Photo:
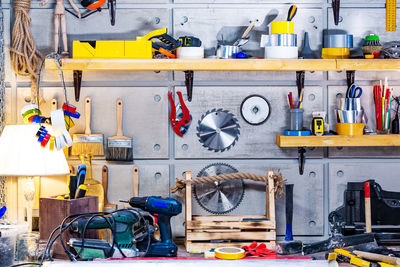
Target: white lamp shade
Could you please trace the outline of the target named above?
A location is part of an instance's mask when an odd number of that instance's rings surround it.
[[[69,173],[69,169],[63,150],[56,150],[50,151],[48,145],[44,149],[38,141],[36,134],[41,125],[34,123],[30,124],[20,124],[6,125],[0,138],[0,175],[9,176],[50,176],[65,175]],[[44,125],[50,134],[54,135],[54,131],[50,125]]]

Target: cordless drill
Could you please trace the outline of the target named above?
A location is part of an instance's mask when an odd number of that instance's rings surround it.
[[[132,197],[128,202],[131,206],[135,208],[139,208],[150,213],[157,218],[158,223],[160,231],[161,240],[157,240],[153,237],[147,256],[175,257],[177,254],[177,246],[173,243],[172,239],[172,235],[170,221],[171,217],[180,214],[182,210],[182,204],[178,201],[172,198],[167,198],[155,196],[149,196],[147,197]]]

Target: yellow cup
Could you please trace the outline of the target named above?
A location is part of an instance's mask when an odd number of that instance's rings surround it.
[[[322,48],[322,59],[348,59],[350,55],[350,48]]]
[[[294,34],[294,22],[292,21],[275,21],[271,23],[271,34]]]
[[[363,135],[364,123],[336,123],[336,133],[337,131],[338,135],[355,136],[359,136]]]

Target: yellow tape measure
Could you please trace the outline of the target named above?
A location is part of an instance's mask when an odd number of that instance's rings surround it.
[[[389,32],[396,32],[396,0],[386,0],[386,31]]]

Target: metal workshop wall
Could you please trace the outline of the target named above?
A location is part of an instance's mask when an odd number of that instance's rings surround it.
[[[186,96],[183,72],[84,72],[81,99],[89,95],[92,99],[92,131],[107,136],[116,135],[115,102],[120,96],[124,102],[123,122],[124,134],[134,138],[134,164],[116,164],[100,159],[94,160],[94,176],[101,181],[101,168],[105,163],[109,168],[109,201],[114,203],[132,196],[132,165],[139,165],[140,195],[169,195],[169,187],[174,185],[175,177],[182,177],[184,170],[190,170],[194,176],[208,164],[217,162],[228,163],[240,171],[262,174],[269,168],[280,169],[287,181],[294,184],[294,234],[305,241],[322,239],[328,236],[327,215],[343,203],[343,191],[348,181],[361,181],[374,178],[386,190],[400,190],[400,181],[396,175],[399,171],[400,149],[386,148],[354,148],[308,149],[304,176],[298,174],[297,149],[281,149],[275,145],[275,135],[287,128],[288,118],[285,96],[289,91],[297,91],[294,72],[194,72],[194,98],[188,105],[193,119],[187,134],[182,138],[175,135],[169,124],[169,104],[167,96],[168,91],[181,91]],[[385,0],[342,0],[341,21],[338,26],[334,26],[330,0],[277,1],[271,0],[118,0],[116,25],[111,27],[107,9],[81,21],[66,13],[69,47],[72,40],[111,39],[132,39],[159,28],[168,27],[168,32],[176,37],[184,35],[195,35],[203,41],[207,55],[214,55],[217,39],[232,40],[240,36],[250,21],[257,20],[257,25],[244,49],[254,56],[262,56],[264,51],[259,48],[260,35],[268,33],[271,19],[285,20],[290,3],[296,3],[299,9],[295,18],[295,31],[298,35],[298,46],[302,46],[304,31],[309,32],[311,48],[320,53],[323,29],[342,29],[354,35],[354,44],[359,45],[363,37],[370,33],[377,33],[383,42],[399,39],[399,31],[390,34],[385,31]],[[335,124],[333,111],[337,97],[345,93],[345,72],[306,72],[305,89],[305,126],[311,122],[311,111],[322,110],[327,112],[331,126]],[[213,109],[223,109],[233,113],[240,126],[240,135],[234,147],[224,152],[211,152],[202,146],[196,134],[198,122],[202,115]],[[30,99],[29,80],[14,75],[10,67],[9,52],[12,18],[11,1],[2,1],[4,18],[4,30],[6,85],[6,123],[21,122],[20,110]],[[39,49],[46,55],[53,50],[53,5],[55,1],[50,0],[50,4],[41,9],[38,1],[33,1],[30,13],[34,38]],[[356,80],[364,89],[362,101],[369,118],[368,127],[375,128],[372,107],[372,88],[376,81],[387,76],[391,85],[395,86],[395,95],[400,93],[400,72],[356,72]],[[271,106],[271,115],[265,123],[259,126],[251,126],[244,121],[240,114],[240,105],[244,98],[252,94],[260,94],[268,100]],[[264,187],[256,183],[246,182],[246,191],[242,202],[231,214],[261,214],[265,207]],[[46,115],[50,111],[50,99],[56,98],[60,106],[64,100],[58,72],[43,71],[41,94],[46,102],[41,107]],[[278,233],[280,239],[285,232],[284,201],[279,197],[276,202]],[[72,72],[65,72],[69,99],[83,113],[83,102],[76,103],[73,96]],[[174,235],[181,238],[184,234],[184,212],[174,219]],[[83,132],[84,118],[78,119],[72,133]],[[42,195],[55,193],[44,180]],[[207,214],[194,200],[193,209],[196,214]],[[69,158],[70,164],[79,164],[77,158]],[[400,15],[397,22],[400,26]]]

